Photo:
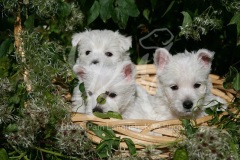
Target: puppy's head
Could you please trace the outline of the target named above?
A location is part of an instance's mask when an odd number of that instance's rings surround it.
[[[112,65],[116,63],[116,62],[120,62],[125,60],[129,60],[129,55],[128,51],[131,47],[132,43],[131,37],[126,37],[122,35],[117,32],[115,32],[108,30],[94,30],[90,31],[86,31],[81,33],[74,34],[72,38],[72,43],[73,47],[78,45],[78,52],[79,60],[78,58],[79,63],[85,66],[93,65],[98,64]]]
[[[154,59],[157,70],[157,74],[159,82],[159,87],[160,91],[159,93],[165,97],[168,104],[167,104],[176,115],[180,117],[191,117],[198,113],[201,109],[197,106],[202,106],[204,102],[205,95],[210,93],[210,90],[208,78],[214,53],[209,51],[205,49],[201,49],[194,53],[190,53],[186,51],[182,53],[172,56],[165,48],[160,48],[155,51]]]
[[[81,67],[77,67],[75,64],[75,70],[78,70],[77,74],[81,77],[85,85],[85,89],[87,93],[87,107],[88,112],[96,111],[101,112],[114,111],[120,113],[125,110],[129,103],[133,101],[133,97],[135,93],[135,72],[134,65],[130,62],[124,62],[123,64],[119,64],[114,68],[110,68],[107,66],[98,66],[96,65],[85,68]],[[106,101],[105,103],[99,102],[98,98],[103,98],[104,101]]]

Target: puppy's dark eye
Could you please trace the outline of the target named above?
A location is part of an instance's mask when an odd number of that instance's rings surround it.
[[[178,86],[177,85],[173,85],[169,87],[173,90],[178,90]]]
[[[110,93],[109,96],[111,98],[115,98],[117,95],[114,93]]]
[[[202,85],[199,83],[195,83],[194,86],[194,88],[198,88]]]
[[[110,52],[106,52],[105,55],[109,57],[111,57],[113,54]]]
[[[91,96],[92,96],[93,93],[90,91],[88,91],[88,95]]]
[[[91,51],[86,51],[85,54],[88,55],[89,55]]]

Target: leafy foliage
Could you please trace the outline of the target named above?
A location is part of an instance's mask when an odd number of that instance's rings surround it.
[[[137,6],[135,4],[134,0],[124,0],[126,1],[119,0],[95,0],[91,7],[87,13],[87,25],[91,24],[97,17],[100,17],[104,23],[106,23],[108,19],[112,18],[115,23],[117,23],[120,29],[125,29],[127,25],[128,19],[131,15],[131,17],[136,17],[140,14],[139,13]]]
[[[87,96],[87,94],[85,90],[84,82],[83,82],[79,85],[79,89],[81,93],[81,96],[85,104],[86,104]]]
[[[95,150],[84,131],[71,123],[69,111],[70,106],[68,97],[77,83],[71,69],[76,57],[76,47],[71,47],[71,37],[73,33],[81,31],[86,28],[118,30],[122,33],[132,36],[133,44],[131,51],[132,61],[137,62],[143,55],[150,59],[140,62],[151,63],[153,50],[144,49],[139,43],[139,39],[149,34],[155,28],[168,28],[174,34],[172,52],[178,52],[184,50],[195,50],[201,48],[207,48],[216,51],[212,72],[223,75],[231,65],[230,70],[224,83],[224,87],[234,89],[238,94],[240,89],[239,82],[240,75],[238,70],[239,50],[240,39],[239,18],[240,0],[221,0],[216,2],[199,0],[195,1],[179,0],[166,1],[148,0],[141,1],[127,0],[87,0],[71,1],[37,0],[32,1],[26,0],[0,0],[1,15],[0,36],[0,137],[1,141],[0,148],[0,158],[5,159],[94,159],[101,157],[108,157],[119,150],[119,143],[124,142],[128,145],[130,154],[134,156],[137,152],[134,145],[130,139],[118,137],[108,128],[102,128],[97,132],[108,135],[105,137],[99,134],[103,140]],[[233,143],[228,141],[229,146],[239,145],[239,97],[237,93],[232,105],[235,111],[227,110],[227,114],[222,116],[216,108],[206,110],[213,118],[208,125],[215,125],[219,128],[227,130],[233,139]],[[164,33],[157,33],[143,42],[150,46],[165,47],[164,43],[169,37]],[[184,134],[191,138],[195,136],[199,131],[192,121],[182,120],[185,128]],[[16,16],[20,16],[21,27],[20,40],[20,46],[24,54],[24,57],[16,46],[16,35],[14,35]],[[105,114],[94,113],[102,118],[121,117],[113,112]],[[98,99],[99,103],[105,103],[103,96]],[[31,85],[31,91],[27,90],[27,85]],[[129,159],[141,158],[135,156]]]
[[[195,133],[197,133],[195,132],[199,129],[192,123],[194,122],[188,119],[182,119],[181,122],[182,120],[182,125],[184,128],[185,129],[181,131],[184,133],[181,133],[185,135],[189,138]]]
[[[118,112],[109,111],[106,113],[94,112],[94,115],[97,117],[104,119],[108,119],[113,118],[118,119],[122,119],[122,118],[121,114],[117,113]]]
[[[185,140],[178,144],[178,148],[176,150],[174,154],[174,159],[178,160],[181,156],[182,159],[196,159],[200,160],[209,159],[238,159],[237,146],[234,142],[229,133],[223,130],[206,126],[201,126],[189,139]]]
[[[240,74],[236,68],[232,67],[229,68],[229,73],[227,75],[223,84],[224,87],[227,88],[232,88],[236,91],[239,92],[240,88]]]
[[[240,111],[239,88],[240,87],[239,80],[239,74],[237,69],[232,67],[232,69],[231,67],[229,73],[226,77],[224,84],[224,86],[229,88],[229,87],[234,89],[238,92],[235,93],[237,93],[233,103],[229,106],[231,106],[231,108],[225,110],[225,114],[223,115],[219,114],[222,112],[219,112],[216,108],[210,109],[208,110],[208,114],[213,116],[212,120],[209,121],[208,124],[211,125],[217,126],[219,128],[224,129],[230,133],[230,134],[233,139],[235,144],[239,145],[240,143],[239,135],[240,133],[239,126],[240,128],[240,120],[239,115]],[[238,148],[238,153],[240,153],[240,151]]]
[[[0,158],[11,159],[39,159],[40,155],[44,159],[90,159],[96,157],[95,152],[92,148],[92,143],[86,136],[84,131],[71,124],[70,113],[70,105],[66,97],[68,93],[68,85],[74,78],[70,67],[67,61],[68,52],[70,48],[69,43],[66,39],[76,26],[82,23],[83,17],[81,12],[78,8],[77,4],[57,1],[25,1],[21,4],[20,1],[5,1],[0,5],[4,7],[3,13],[9,15],[17,13],[22,23],[15,24],[15,30],[18,29],[18,33],[8,33],[9,29],[5,32],[1,32],[0,59],[0,70],[1,74],[0,79],[1,83],[0,120],[0,134],[1,140],[0,149]],[[68,124],[66,129],[61,127],[62,124]],[[14,46],[14,41],[19,44]],[[30,85],[30,89],[26,88]],[[76,19],[81,20],[76,22]],[[14,23],[8,22],[12,25]]]
[[[191,37],[192,38],[195,40],[199,40],[200,39],[200,35],[206,35],[209,31],[214,29],[216,30],[221,29],[222,25],[220,20],[216,18],[220,13],[218,12],[213,12],[213,9],[211,5],[210,7],[205,10],[202,14],[198,16],[193,19],[192,18],[189,14],[188,12],[183,11],[182,13],[184,17],[182,25],[180,28],[181,29],[180,36],[183,35],[187,38]]]
[[[88,122],[87,124],[87,128],[95,133],[98,137],[102,139],[102,141],[98,144],[96,149],[97,151],[98,156],[101,158],[106,158],[111,156],[113,152],[119,150],[120,148],[119,149],[120,142],[125,142],[128,147],[130,155],[134,156],[137,154],[135,146],[132,140],[128,138],[123,138],[117,137],[111,128],[107,126],[99,126],[93,123]]]
[[[183,134],[187,136],[188,139],[182,142],[177,148],[174,155],[174,158],[177,159],[176,155],[181,156],[188,156],[189,159],[223,159],[228,158],[237,159],[238,155],[240,152],[239,147],[240,141],[239,137],[240,133],[239,127],[240,123],[239,114],[240,112],[239,95],[237,94],[234,101],[230,107],[225,110],[224,114],[220,105],[216,105],[210,108],[207,108],[205,112],[209,115],[211,115],[212,119],[208,121],[208,125],[213,127],[203,127],[194,125],[193,121],[187,120],[182,120],[183,128],[184,126]],[[238,69],[231,67],[229,73],[226,77],[224,84],[224,86],[230,88],[234,88],[239,94],[239,81],[235,81],[238,77]],[[219,148],[218,144],[222,144]],[[223,144],[227,144],[225,147]],[[231,153],[232,154],[226,154]]]
[[[187,148],[178,148],[175,152],[173,158],[173,160],[187,160],[188,158],[188,153],[186,149]]]

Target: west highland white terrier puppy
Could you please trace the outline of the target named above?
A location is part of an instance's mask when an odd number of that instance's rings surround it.
[[[88,66],[92,64],[104,63],[105,64],[114,65],[118,62],[127,61],[125,60],[130,60],[128,51],[131,47],[132,43],[131,37],[126,37],[122,35],[118,32],[114,32],[110,30],[90,30],[92,31],[87,30],[87,31],[79,33],[74,34],[72,38],[72,46],[77,46],[78,48],[78,58],[76,62],[76,63],[81,65],[82,66]]]
[[[78,58],[75,65],[87,68],[88,67],[92,65],[107,65],[111,68],[117,64],[117,63],[121,63],[125,61],[130,61],[129,53],[128,51],[130,48],[132,43],[131,41],[131,37],[126,37],[122,35],[117,32],[115,32],[108,30],[90,30],[92,31],[87,30],[87,31],[81,33],[77,33],[73,35],[72,40],[72,46],[77,46],[78,48]],[[81,95],[81,93],[79,90],[79,85],[74,88],[74,89],[72,97],[72,102],[73,108],[75,108],[83,103]],[[81,78],[78,74],[79,84],[82,82]],[[91,70],[87,71],[91,72]],[[91,79],[88,80],[91,81]]]
[[[168,107],[169,111],[169,115],[164,115],[167,113],[163,113],[159,115],[163,117],[180,118],[187,118],[200,117],[205,115],[204,109],[215,105],[219,102],[223,104],[227,104],[224,100],[219,97],[214,96],[211,92],[212,85],[208,78],[211,68],[211,64],[214,54],[214,53],[206,49],[201,49],[194,53],[195,52],[190,53],[186,51],[182,53],[172,56],[165,48],[160,48],[156,50],[154,56],[154,60],[156,67],[157,71],[158,85],[158,89],[157,94],[155,98],[161,101],[159,107],[161,107],[163,101],[166,104],[162,107]]]
[[[183,118],[197,118],[205,115],[204,109],[215,105],[219,102],[223,104],[227,104],[224,100],[219,97],[214,96],[211,92],[212,85],[208,78],[211,67],[211,62],[215,53],[209,51],[205,49],[201,49],[194,53],[190,53],[186,51],[183,53],[172,56],[165,48],[160,48],[156,50],[154,56],[154,60],[156,65],[158,82],[158,90],[156,95],[152,96],[148,94],[141,88],[137,87],[137,93],[138,97],[135,102],[135,105],[129,107],[123,116],[126,119],[142,119],[161,120],[165,120]],[[227,106],[221,106],[225,108]]]
[[[88,67],[82,67],[79,65],[75,65],[73,69],[82,80],[85,85],[86,96],[87,95],[86,103],[81,106],[75,106],[72,111],[79,112],[89,114],[91,115],[94,111],[103,112],[113,111],[121,114],[125,111],[128,106],[135,102],[135,72],[134,65],[130,62],[123,62],[121,65],[120,63],[115,67],[110,68],[110,67],[106,65],[92,65]],[[106,101],[106,103],[98,102],[99,97]]]

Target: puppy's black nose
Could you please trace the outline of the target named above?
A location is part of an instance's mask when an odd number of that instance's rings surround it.
[[[96,112],[104,113],[103,112],[103,111],[100,107],[96,107],[91,111]]]
[[[191,109],[193,105],[193,102],[189,100],[187,100],[183,102],[183,107],[186,109]]]
[[[93,59],[92,64],[98,64],[100,62],[98,60],[94,60]]]

